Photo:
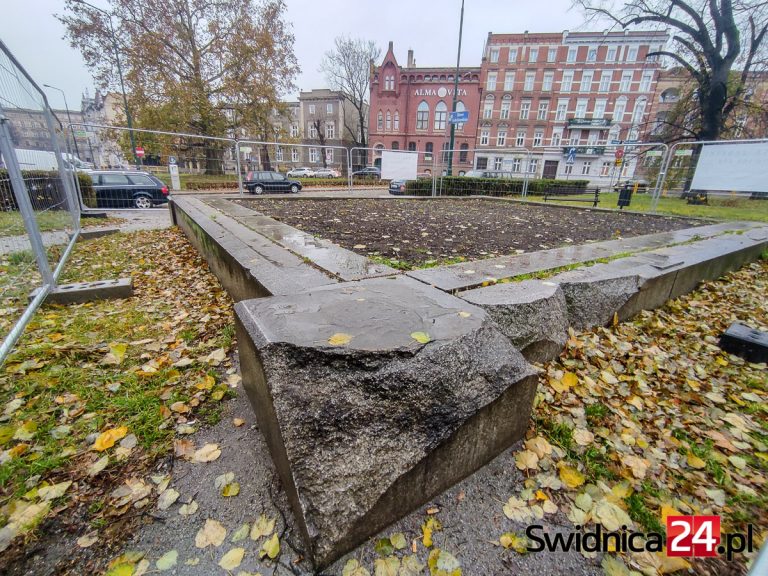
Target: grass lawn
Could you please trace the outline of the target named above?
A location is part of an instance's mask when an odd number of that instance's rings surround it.
[[[742,197],[732,197],[710,196],[708,205],[689,205],[686,200],[674,197],[661,197],[657,209],[657,213],[679,216],[710,218],[718,220],[752,220],[768,222],[768,201],[762,200],[752,200]],[[647,212],[651,211],[651,194],[634,194],[628,210]],[[617,209],[618,193],[600,193],[599,208]],[[592,205],[585,202],[566,202],[562,204],[590,207]],[[528,199],[534,201],[543,201],[542,197],[529,195]],[[590,198],[593,196],[574,196],[572,198]],[[548,202],[557,203],[557,200],[548,200]]]
[[[36,213],[36,219],[39,227],[42,232],[49,231],[71,229],[72,225],[71,218],[69,212],[60,210],[51,210]],[[26,234],[26,229],[21,215],[18,211],[10,212],[4,211],[0,213],[0,237],[4,237],[22,235]],[[120,218],[107,217],[105,218],[85,218],[81,219],[81,227],[103,226],[123,222]]]

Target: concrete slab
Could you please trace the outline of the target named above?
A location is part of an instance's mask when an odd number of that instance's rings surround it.
[[[490,461],[525,434],[536,386],[536,373],[482,309],[407,277],[373,279],[304,291],[296,294],[237,303],[237,333],[244,384],[288,496],[309,553],[316,567],[322,568],[370,536]],[[419,332],[429,335],[427,344],[417,341],[412,335]],[[334,334],[341,344],[332,345]]]
[[[128,298],[133,296],[133,288],[132,279],[129,277],[110,280],[65,284],[59,285],[46,295],[45,303],[54,304],[67,304],[80,303],[98,300]],[[41,289],[37,287],[29,296],[30,301],[35,298]]]
[[[121,228],[115,227],[113,228],[105,228],[93,229],[87,228],[81,229],[78,239],[83,241],[119,233]]]
[[[254,210],[224,199],[207,199],[208,204],[245,226],[259,233],[301,257],[309,259],[314,264],[344,281],[351,281],[380,276],[398,274],[398,271],[388,266],[374,262],[368,258],[341,247],[327,240],[318,238],[266,216]]]
[[[563,247],[555,249],[469,262],[408,272],[409,276],[448,292],[472,289],[482,286],[484,282],[494,281],[616,256],[621,254],[654,249],[690,241],[696,238],[704,238],[713,237],[731,231],[747,231],[760,226],[757,222],[730,222],[630,238]]]

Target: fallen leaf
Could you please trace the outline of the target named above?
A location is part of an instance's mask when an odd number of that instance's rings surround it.
[[[422,344],[426,344],[430,342],[431,338],[428,333],[421,331],[417,331],[410,334],[411,338]]]
[[[262,537],[270,535],[274,531],[275,525],[275,519],[268,518],[263,514],[261,514],[253,526],[250,533],[250,538],[253,540],[257,540]]]
[[[270,538],[264,542],[259,553],[259,558],[263,559],[263,558],[267,557],[271,559],[275,559],[278,555],[280,551],[280,546],[279,539],[277,533],[273,533],[271,538]]]
[[[178,555],[178,551],[174,549],[167,552],[157,560],[156,564],[156,568],[160,571],[164,571],[168,570],[173,567],[177,564]]]
[[[95,441],[92,448],[98,451],[103,451],[113,446],[117,440],[119,440],[127,435],[128,428],[122,425],[121,427],[110,429],[100,434]]]
[[[198,509],[198,503],[194,500],[186,504],[181,505],[179,510],[179,514],[183,516],[189,516],[195,514]]]
[[[225,554],[219,562],[218,565],[225,570],[231,571],[238,567],[241,563],[245,553],[245,548],[233,548]]]
[[[87,548],[91,546],[98,541],[98,533],[94,531],[80,537],[76,541],[78,546],[82,548]]]
[[[374,576],[397,576],[400,568],[400,562],[398,558],[394,556],[388,556],[384,558],[376,558],[374,562]]]
[[[431,576],[461,576],[462,572],[458,560],[451,554],[444,550],[435,547],[430,553],[428,559],[428,564]]]
[[[234,418],[233,421],[234,426],[239,427],[245,424],[245,420],[240,418]]]
[[[161,510],[165,510],[169,508],[173,503],[175,503],[179,496],[179,492],[173,489],[164,490],[158,499],[157,503],[157,507]]]
[[[333,346],[340,346],[345,345],[349,343],[353,337],[351,335],[344,333],[337,333],[328,338],[328,343]]]
[[[342,576],[370,576],[370,572],[366,569],[355,559],[349,559],[346,563],[342,571]]]
[[[213,461],[219,458],[221,451],[217,444],[208,443],[196,451],[195,452],[192,457],[192,461],[196,463],[205,463]]]
[[[226,530],[220,522],[211,519],[207,519],[204,526],[198,531],[195,540],[196,547],[201,548],[205,548],[208,546],[213,546],[217,547],[221,545],[226,537]]]
[[[583,474],[573,467],[566,465],[561,465],[559,469],[559,476],[563,483],[570,488],[575,488],[581,485],[585,482],[586,478]]]
[[[528,469],[537,469],[539,461],[539,458],[536,453],[530,450],[522,450],[515,455],[515,462],[517,468],[524,471]]]

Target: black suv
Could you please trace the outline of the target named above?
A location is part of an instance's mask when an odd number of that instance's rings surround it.
[[[299,181],[287,179],[282,173],[267,171],[255,171],[247,173],[244,185],[251,193],[258,194],[274,192],[288,192],[297,193],[303,188]]]
[[[138,208],[145,209],[168,202],[168,188],[163,182],[153,175],[145,172],[112,170],[108,171],[91,171],[87,173],[92,179],[98,208]]]

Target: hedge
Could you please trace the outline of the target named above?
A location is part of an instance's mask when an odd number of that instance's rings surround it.
[[[190,180],[185,183],[185,190],[205,190],[228,189],[238,189],[237,181],[230,181]],[[297,178],[304,188],[332,186],[340,187],[348,185],[348,179],[344,177],[338,178]],[[353,185],[384,185],[384,182],[367,178],[353,178]]]
[[[450,177],[446,176],[438,180],[437,189],[441,195],[485,195],[500,196],[522,193],[524,180],[518,179],[460,177]],[[550,191],[569,189],[574,190],[584,190],[590,181],[585,180],[537,179],[528,181],[528,194],[543,194]],[[432,179],[419,179],[406,182],[405,193],[411,195],[432,195]]]
[[[61,180],[57,171],[30,170],[23,170],[22,175],[26,184],[34,210],[60,209],[64,210],[68,209]],[[17,211],[18,207],[12,188],[7,169],[0,169],[0,209],[7,211]],[[95,206],[96,202],[91,178],[87,173],[77,172],[79,182],[84,204],[88,206]]]

